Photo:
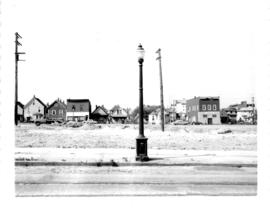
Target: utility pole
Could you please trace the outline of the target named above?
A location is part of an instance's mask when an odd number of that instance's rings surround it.
[[[15,125],[19,124],[18,123],[18,111],[17,107],[18,97],[18,61],[26,61],[24,60],[20,60],[19,57],[20,54],[26,54],[23,52],[18,52],[18,46],[22,46],[22,44],[17,40],[22,38],[17,31],[15,34],[15,110],[14,114],[15,120]]]
[[[160,48],[155,52],[158,54],[158,58],[157,56],[156,60],[159,60],[159,66],[160,82],[160,93],[161,109],[161,129],[164,133],[164,107],[163,92],[163,84],[162,73],[161,58],[161,50]]]

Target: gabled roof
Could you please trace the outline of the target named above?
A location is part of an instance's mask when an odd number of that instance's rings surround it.
[[[62,102],[58,99],[56,100],[46,108],[49,109],[56,103],[58,103],[62,105],[66,108],[68,106],[63,102]]]
[[[32,103],[35,99],[40,103],[46,108],[46,106],[40,99],[35,97],[35,94],[33,97],[24,107],[25,108],[32,104]]]
[[[18,105],[22,108],[24,108],[24,105],[20,102],[18,100],[17,105]]]
[[[101,109],[103,111],[105,111],[103,112],[107,115],[109,115],[107,109],[103,106],[97,106],[96,109],[91,113],[93,114],[97,113],[98,109]]]

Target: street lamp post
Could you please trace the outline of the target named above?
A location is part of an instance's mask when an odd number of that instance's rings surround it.
[[[147,140],[148,140],[144,135],[144,123],[143,112],[144,114],[143,107],[143,68],[144,54],[145,52],[141,44],[139,44],[137,51],[138,55],[139,69],[139,134],[137,138],[136,139],[136,160],[139,161],[148,161],[149,159],[148,155],[147,154]]]

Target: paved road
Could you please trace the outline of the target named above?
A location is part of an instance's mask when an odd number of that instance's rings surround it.
[[[247,167],[211,166],[128,166],[118,167],[104,166],[100,167],[88,166],[31,166],[27,167],[21,166],[16,166],[16,195],[19,196],[147,196],[167,196],[190,195],[257,195],[257,167]]]

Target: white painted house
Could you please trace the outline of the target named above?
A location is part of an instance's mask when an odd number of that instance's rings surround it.
[[[148,123],[151,124],[161,124],[161,111],[162,110],[158,109],[154,111],[149,114],[148,119]],[[164,111],[164,117],[165,123],[168,123],[169,121],[169,113],[166,111]]]
[[[254,110],[255,110],[254,108],[250,106],[251,107],[245,107],[241,108],[237,111],[237,115],[236,120],[241,122],[252,123],[253,119]]]
[[[183,99],[179,100],[173,100],[173,102],[171,104],[171,109],[173,109],[175,111],[176,115],[176,119],[186,120],[186,110],[187,112],[186,105],[186,99]]]
[[[29,122],[29,121],[33,121],[37,119],[39,119],[45,117],[46,107],[46,105],[38,98],[34,95],[32,99],[24,106],[24,119]]]

